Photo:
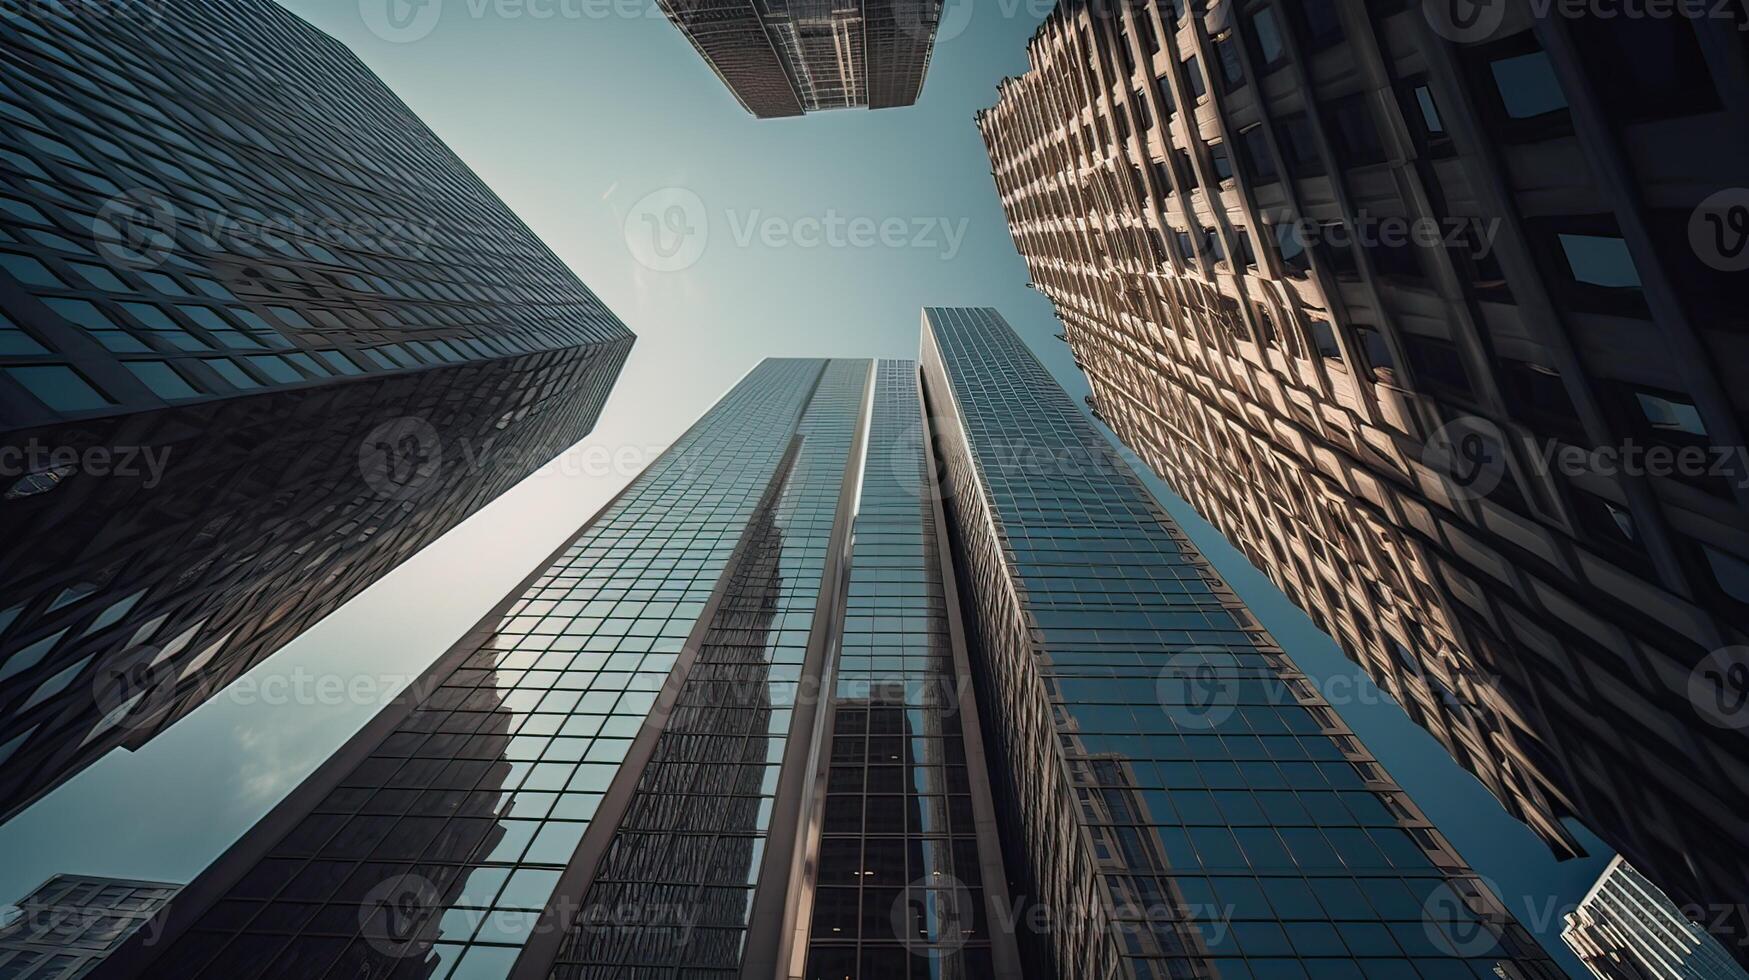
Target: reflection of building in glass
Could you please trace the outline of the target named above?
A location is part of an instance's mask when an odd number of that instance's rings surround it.
[[[1686,919],[1674,903],[1620,857],[1614,859],[1574,912],[1567,914],[1562,937],[1599,980],[1749,980],[1749,975],[1708,932]],[[1730,916],[1733,910],[1713,910],[1709,914]],[[1740,920],[1731,926],[1741,929]]]
[[[11,814],[118,744],[137,746],[591,430],[632,336],[481,182],[342,46],[265,0],[223,4],[171,1],[115,5],[96,16],[46,3],[0,21],[0,39],[10,66],[0,96],[0,488],[0,818]]]
[[[75,980],[85,975],[158,912],[181,887],[167,883],[58,874],[17,903],[16,915],[0,922],[0,975],[13,980]]]
[[[1188,17],[1184,3],[1062,5],[1032,40],[1030,72],[1009,81],[980,121],[1013,236],[1090,382],[1096,414],[1323,627],[1504,803],[1564,856],[1578,851],[1562,820],[1576,815],[1673,895],[1699,903],[1736,901],[1749,891],[1749,772],[1742,732],[1709,722],[1689,694],[1711,651],[1745,642],[1749,576],[1743,433],[1746,351],[1728,252],[1697,232],[1739,223],[1749,199],[1703,199],[1746,182],[1735,106],[1744,99],[1745,48],[1731,18],[1537,19],[1522,5],[1450,4],[1458,21],[1440,20],[1440,3],[1233,0]]]
[[[844,4],[817,0],[661,0],[662,8],[746,109],[759,118],[791,116],[827,109],[861,107],[877,109],[913,105],[922,89],[942,8],[941,0],[856,0]]]
[[[1054,916],[1052,930],[1019,934],[1028,962],[1051,962],[1062,977],[1471,975],[1552,980],[1560,974],[1375,761],[1214,572],[1012,330],[991,310],[930,310],[925,315],[923,375],[953,523],[956,562],[975,616],[974,661],[998,804],[1011,821],[1005,829],[1007,867]]]
[[[931,311],[927,383],[911,361],[766,360],[416,685],[189,887],[161,922],[162,944],[129,948],[102,979],[406,978],[935,978],[1277,976],[1303,962],[1311,976],[1451,976],[1554,980],[1547,962],[1179,537],[1099,438],[992,311]],[[953,480],[937,488],[936,452]],[[955,575],[955,541],[972,562]]]
[[[828,697],[820,728],[824,786],[809,821],[819,827],[808,858],[815,869],[813,891],[789,921],[806,944],[805,980],[902,975],[907,963],[939,962],[939,980],[1017,979],[1021,974],[1012,936],[991,914],[1010,909],[995,829],[958,604],[950,605],[945,533],[929,463],[926,428],[916,363],[882,360],[877,369],[835,668],[821,689]]]

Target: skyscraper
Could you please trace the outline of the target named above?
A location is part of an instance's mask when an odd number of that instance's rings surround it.
[[[427,977],[439,978],[898,977],[984,978],[1383,974],[1554,979],[1554,968],[1272,645],[993,310],[928,310],[922,361],[767,360],[390,706],[209,869],[101,977]]]
[[[854,0],[845,4],[817,0],[661,0],[662,8],[746,109],[759,118],[796,116],[820,110],[861,107],[877,109],[913,105],[922,89],[942,8],[941,0]]]
[[[1745,980],[1749,975],[1707,932],[1688,920],[1673,902],[1618,856],[1612,861],[1575,910],[1566,915],[1562,937],[1599,980]]]
[[[180,887],[169,883],[62,874],[54,876],[16,903],[14,917],[0,921],[0,974],[14,980],[76,980],[89,974],[100,962],[149,921],[174,895]]]
[[[1749,519],[1741,392],[1749,389],[1733,274],[1744,156],[1712,147],[1742,137],[1729,108],[1746,97],[1741,23],[1721,18],[1537,18],[1524,6],[1313,0],[1291,3],[1061,5],[1030,42],[1031,65],[979,119],[1012,233],[1038,287],[1054,302],[1100,417],[1560,855],[1579,850],[1563,820],[1576,816],[1682,902],[1733,903],[1749,892],[1744,631],[1749,605]]]
[[[95,6],[33,3],[0,19],[0,110],[7,122],[0,134],[0,817],[9,816],[117,744],[138,745],[590,431],[632,342],[631,334],[431,132],[342,46],[266,0],[219,4],[173,1]]]

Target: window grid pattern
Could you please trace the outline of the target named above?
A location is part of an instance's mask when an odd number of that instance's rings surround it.
[[[148,738],[589,431],[632,341],[629,332],[438,139],[347,50],[270,1],[134,0],[106,5],[31,3],[0,20],[0,448],[10,471],[0,484],[0,819],[11,815],[108,750]],[[413,438],[391,443],[418,486],[374,484],[361,462],[386,431]],[[35,454],[42,449],[105,453],[109,476]]]
[[[1003,710],[1011,766],[1062,765],[1077,811],[1073,831],[1047,825],[1052,813],[1030,806],[1024,835],[1036,852],[1035,875],[1094,873],[1122,977],[1515,977],[1554,980],[1561,974],[1412,805],[1220,581],[1010,328],[991,310],[929,310],[936,397],[957,407],[958,500],[982,498],[959,519],[981,519],[994,537],[996,562],[984,561],[974,577],[1005,576],[1024,617],[1025,645],[995,648],[997,657],[1032,659],[1032,689],[1008,688],[1002,696],[1033,701]],[[1042,700],[1052,724],[1043,732],[1007,723],[1010,717],[1039,718]],[[999,661],[984,672],[1020,672]],[[1003,585],[978,580],[980,594]]]
[[[194,980],[345,978],[407,970],[429,980],[503,980],[660,690],[784,456],[806,399],[825,365],[818,360],[774,360],[763,363],[643,474],[516,599],[478,650],[420,682],[429,693],[383,741],[182,936],[147,968],[145,976]]]
[[[832,678],[828,769],[805,977],[809,980],[930,978],[934,980],[974,980],[995,975],[979,848],[998,845],[977,838],[960,709],[961,675],[952,649],[924,443],[924,422],[915,362],[884,360],[878,366],[860,501],[855,524],[844,624]],[[991,882],[996,895],[1006,895],[1003,882]]]
[[[796,429],[802,440],[794,463],[771,510],[754,518],[751,546],[736,562],[727,592],[706,634],[620,827],[604,854],[581,906],[584,911],[563,942],[552,973],[555,980],[644,980],[738,977],[750,914],[763,871],[767,836],[840,501],[852,444],[860,427],[871,365],[866,361],[833,360]],[[630,917],[591,918],[593,909],[640,910]]]

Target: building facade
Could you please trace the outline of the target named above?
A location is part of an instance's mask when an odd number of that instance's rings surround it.
[[[1669,898],[1618,856],[1609,865],[1575,910],[1565,916],[1562,938],[1599,980],[1745,980],[1749,975],[1712,936],[1689,920]]]
[[[836,4],[821,0],[661,0],[661,7],[747,111],[760,118],[798,116],[808,112],[844,108],[889,108],[914,104],[922,88],[942,10],[941,0],[861,0]]]
[[[1006,82],[979,121],[1012,234],[1038,288],[1053,301],[1102,421],[1260,568],[1559,855],[1579,850],[1563,821],[1576,816],[1683,903],[1734,903],[1749,892],[1749,761],[1743,655],[1749,598],[1749,493],[1743,437],[1749,358],[1733,294],[1743,171],[1749,49],[1733,16],[1595,19],[1535,16],[1536,5],[1438,5],[1386,0],[1242,1],[1199,6],[1159,2],[1061,5],[1030,42],[1030,71]]]
[[[0,302],[0,819],[11,815],[108,750],[147,739],[590,431],[633,340],[629,332],[467,167],[342,46],[266,0],[223,5],[171,0],[103,8],[39,3],[0,20]]]
[[[168,903],[181,886],[167,883],[58,874],[15,904],[16,915],[0,924],[0,975],[13,980],[76,980],[89,974],[99,963],[149,921]]]
[[[923,361],[766,360],[391,706],[207,870],[101,977],[248,978],[944,978],[1363,975],[1555,979],[1553,967],[1275,649],[1110,452],[993,310],[929,311]],[[1074,603],[1049,547],[1076,567],[1126,551],[1130,576]],[[1047,455],[1046,470],[1015,469],[1017,439]],[[1064,459],[1094,464],[1067,481],[1053,468]],[[1200,694],[1205,669],[1220,674],[1212,700]]]

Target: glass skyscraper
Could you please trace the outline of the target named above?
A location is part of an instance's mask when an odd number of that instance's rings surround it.
[[[1559,974],[1258,627],[994,310],[927,310],[921,361],[765,360],[418,681],[181,894],[152,932],[109,961],[102,978],[724,978],[1493,978],[1551,980]]]
[[[888,108],[913,105],[922,89],[943,7],[941,0],[858,0],[846,3],[825,3],[818,0],[661,0],[661,7],[747,111],[760,118],[798,116],[808,112],[846,108]]]
[[[626,328],[432,132],[344,47],[269,1],[127,0],[102,4],[20,3],[0,17],[0,506],[0,820],[120,744],[136,747],[590,431],[633,340]]]

